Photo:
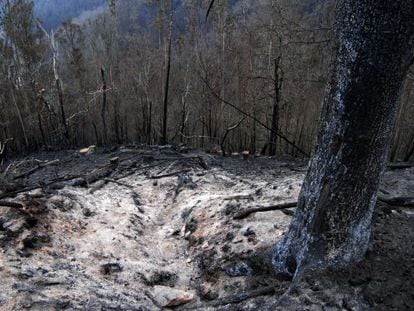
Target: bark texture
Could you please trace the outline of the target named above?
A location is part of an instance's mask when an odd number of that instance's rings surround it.
[[[337,41],[337,55],[324,101],[318,143],[299,197],[297,210],[288,232],[276,246],[273,252],[272,263],[279,276],[285,278],[292,278],[304,268],[322,268],[334,265],[343,265],[363,259],[370,239],[372,216],[376,200],[380,176],[385,168],[389,146],[397,113],[402,85],[409,67],[413,61],[414,43],[414,1],[399,0],[395,1],[347,0],[338,2],[336,33]]]

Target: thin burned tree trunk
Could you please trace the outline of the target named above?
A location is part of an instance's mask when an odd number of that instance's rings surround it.
[[[404,159],[405,162],[408,162],[414,154],[414,134],[413,137],[411,140],[411,144],[408,150],[408,151],[405,156]]]
[[[60,114],[61,120],[63,127],[65,140],[66,140],[68,144],[70,140],[69,131],[68,124],[67,124],[65,111],[64,106],[64,99],[61,81],[60,80],[58,76],[56,76],[56,81],[55,79],[58,96],[59,100]]]
[[[121,137],[123,137],[122,130],[121,121],[120,123],[121,118],[119,109],[119,105],[117,101],[117,98],[115,98],[114,101],[114,130],[117,144],[120,145],[122,141]]]
[[[405,131],[402,128],[397,126],[395,130],[392,147],[391,150],[390,161],[393,162],[396,160],[400,147],[401,131]],[[407,107],[410,103],[412,97],[411,95],[413,91],[414,85],[412,81],[407,88],[408,88],[407,94],[405,97],[405,101],[401,103],[401,108],[399,109],[399,113],[396,120],[400,120],[405,107]]]
[[[190,83],[188,80],[189,65],[187,62],[185,77],[185,88],[182,93],[181,96],[181,102],[182,106],[181,113],[180,137],[180,143],[183,143],[185,135],[189,113],[187,103],[187,98],[190,92]]]
[[[147,140],[147,144],[150,145],[151,145],[152,135],[151,137],[152,129],[152,103],[150,100],[148,109],[149,109],[148,113],[147,130],[147,134],[146,136]]]
[[[279,107],[281,96],[282,78],[280,75],[280,66],[281,58],[280,56],[274,60],[274,81],[273,79],[274,89],[273,109],[272,116],[272,123],[269,142],[269,155],[272,156],[276,155],[277,143],[277,137],[276,133],[278,132],[279,126]]]
[[[48,150],[48,146],[45,134],[43,127],[42,121],[42,117],[40,111],[37,112],[38,120],[38,124],[42,139],[44,146],[45,149]]]
[[[220,143],[221,149],[222,149],[222,153],[223,157],[226,157],[225,144],[226,139],[230,132],[238,128],[246,118],[247,117],[244,117],[241,119],[235,124],[227,128],[225,133]]]
[[[105,70],[102,66],[101,69],[102,89],[102,95],[103,95],[102,99],[101,116],[103,128],[103,143],[104,145],[108,143],[107,126],[106,121],[107,101],[107,93],[106,95],[107,87],[105,75]]]
[[[27,148],[29,147],[29,143],[26,128],[26,126],[24,122],[20,108],[18,105],[15,94],[15,89],[13,85],[11,87],[11,93],[12,101],[15,107],[19,120],[23,135],[25,144],[26,149]]]
[[[363,259],[370,239],[373,212],[376,201],[380,177],[386,166],[388,152],[396,117],[402,85],[409,67],[413,60],[414,48],[414,1],[401,0],[385,1],[357,0],[345,0],[338,3],[336,33],[338,41],[338,50],[333,72],[325,98],[318,143],[299,197],[297,210],[289,231],[275,247],[272,260],[275,269],[280,277],[290,278],[309,268],[323,268],[335,265],[344,265]]]
[[[169,27],[168,48],[167,53],[166,74],[164,94],[163,109],[163,122],[161,142],[162,145],[166,145],[168,142],[167,132],[168,132],[167,124],[168,118],[168,104],[169,86],[170,82],[171,60],[172,39],[173,25],[173,3],[172,1],[171,6],[170,23]]]
[[[256,144],[257,132],[256,121],[253,120],[252,122],[251,133],[251,138],[250,149],[252,155],[256,154]],[[253,116],[256,117],[256,100],[254,95],[253,98]]]
[[[99,138],[97,127],[95,122],[92,122],[92,125],[94,129],[95,138],[96,142],[97,145],[101,145],[101,142]]]

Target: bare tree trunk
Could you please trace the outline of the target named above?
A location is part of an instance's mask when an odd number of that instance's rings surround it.
[[[169,84],[170,80],[171,60],[172,39],[173,25],[173,3],[172,1],[171,6],[170,22],[169,29],[168,47],[167,54],[167,66],[165,84],[164,94],[163,109],[163,123],[161,143],[162,145],[166,145],[168,142],[167,132],[168,130],[167,126],[168,116],[168,102]]]
[[[102,89],[102,99],[101,116],[103,128],[103,142],[102,142],[104,145],[108,143],[108,136],[106,120],[107,102],[107,93],[106,95],[107,87],[105,75],[105,70],[102,65],[101,69]]]
[[[29,143],[27,135],[25,123],[24,123],[20,108],[19,107],[16,100],[14,85],[11,88],[11,94],[12,100],[16,110],[19,120],[23,134],[25,143],[25,147],[27,148],[29,147]]]
[[[407,153],[406,154],[403,161],[408,162],[414,154],[414,134],[411,140],[411,143]]]
[[[281,278],[290,278],[301,273],[304,269],[343,265],[363,259],[370,239],[372,218],[381,174],[385,168],[403,82],[409,67],[413,60],[414,46],[414,1],[398,0],[391,1],[345,0],[338,3],[338,22],[336,32],[338,43],[338,51],[335,65],[325,99],[317,147],[299,197],[297,210],[289,231],[275,247],[272,260],[275,269]]]
[[[187,62],[185,77],[185,88],[181,95],[181,102],[182,106],[181,115],[180,136],[180,142],[183,143],[184,141],[184,137],[186,130],[189,113],[187,107],[187,98],[189,94],[190,90],[190,84],[188,80],[189,65]]]
[[[120,118],[121,120],[119,109],[119,105],[117,101],[117,98],[115,98],[114,101],[114,128],[115,136],[117,144],[121,144],[121,137],[123,137],[123,134],[121,133],[119,132],[123,130],[121,125],[121,129],[120,127]]]
[[[401,132],[405,130],[401,127],[397,127],[395,130],[392,147],[391,148],[390,157],[390,161],[393,162],[397,159],[399,148],[401,145]],[[404,108],[409,106],[412,97],[411,96],[412,93],[414,88],[414,83],[412,82],[411,81],[408,87],[408,90],[405,101],[401,103],[401,107],[399,110],[398,117],[397,115],[397,120],[401,120],[401,117],[404,112]]]
[[[278,138],[276,134],[279,129],[279,107],[281,96],[282,78],[279,73],[280,73],[280,66],[281,58],[280,56],[274,60],[274,78],[273,82],[274,86],[274,97],[273,104],[272,123],[269,142],[269,155],[272,156],[276,155],[277,139]]]
[[[299,132],[297,129],[296,132],[298,132],[297,145],[300,146],[302,145],[303,135],[303,133],[305,125],[305,118],[302,118],[300,129]],[[298,157],[298,155],[297,150],[293,149],[292,152],[294,157]],[[300,121],[301,120],[298,120],[298,124]]]
[[[250,151],[253,156],[256,152],[256,148],[257,130],[256,121],[252,120],[251,134]],[[253,96],[253,115],[256,119],[256,109],[257,111],[256,104],[256,99],[254,95]]]
[[[64,132],[64,136],[67,142],[69,143],[70,141],[69,131],[67,121],[66,123],[66,118],[64,106],[64,100],[62,87],[61,82],[58,76],[56,76],[56,86],[58,93],[59,102],[61,121],[63,126]]]
[[[92,122],[92,125],[94,129],[95,138],[97,146],[98,145],[102,144],[101,143],[100,139],[99,138],[97,127],[95,122]]]
[[[225,142],[227,137],[230,132],[238,128],[246,118],[247,117],[243,117],[235,124],[227,128],[225,133],[220,143],[221,149],[222,149],[222,153],[223,157],[226,157],[226,153],[225,148],[226,150]]]
[[[39,110],[37,113],[38,119],[38,124],[42,139],[44,146],[45,149],[48,150],[48,146],[45,134],[43,127],[41,114]]]
[[[152,103],[150,100],[149,104],[149,108],[148,106],[149,112],[148,116],[147,129],[147,144],[150,145],[151,145],[152,135],[151,137],[152,129]]]

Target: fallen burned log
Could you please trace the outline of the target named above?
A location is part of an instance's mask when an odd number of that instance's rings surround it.
[[[18,194],[22,193],[27,192],[41,188],[43,187],[39,185],[33,185],[35,186],[30,186],[17,190],[0,194],[0,199],[8,198],[9,197],[13,197],[17,195]]]
[[[173,156],[175,157],[170,156],[166,156],[162,157],[151,155],[146,155],[144,158],[144,162],[161,161],[189,161],[193,160],[194,161],[202,168],[206,170],[209,170],[210,168],[206,160],[203,156],[199,155],[189,156]]]
[[[243,219],[254,213],[261,212],[273,211],[278,210],[282,210],[295,207],[297,206],[297,202],[289,202],[287,203],[283,203],[274,205],[266,206],[261,206],[249,208],[245,210],[241,211],[237,213],[233,216],[233,219]]]
[[[190,160],[196,160],[200,158],[201,157],[197,155],[195,156],[186,156],[182,155],[184,156],[161,156],[152,156],[154,161],[173,161]]]
[[[401,169],[405,169],[414,167],[414,163],[402,162],[398,163],[389,163],[388,165],[388,169],[393,170]]]
[[[106,178],[103,180],[108,183],[110,182],[111,183],[118,184],[116,185],[127,187],[125,188],[133,189],[134,187],[132,185],[118,181],[114,179]]]
[[[114,179],[108,178],[103,178],[101,181],[101,183],[97,184],[95,187],[91,188],[90,192],[91,194],[101,189],[106,185],[109,183],[113,183],[127,188],[131,190],[133,190],[134,187],[132,185],[125,183],[119,181]]]
[[[253,198],[253,194],[237,194],[223,198],[223,200],[252,200]]]
[[[287,203],[283,203],[274,205],[253,207],[239,212],[234,215],[232,219],[243,219],[254,213],[261,212],[273,211],[278,210],[283,210],[296,207],[298,202],[289,202]],[[387,198],[379,195],[378,200],[392,206],[410,207],[414,207],[414,197],[391,197]]]
[[[91,184],[97,181],[108,177],[115,171],[118,166],[118,162],[115,162],[111,161],[110,164],[104,166],[94,170],[90,173],[85,176],[85,179],[88,184]]]
[[[141,170],[144,171],[148,169],[156,167],[161,165],[165,163],[165,161],[162,161],[153,165],[144,166],[140,166],[126,173],[121,176],[116,177],[115,180],[118,180],[123,179],[132,175],[136,173],[136,172]]]
[[[83,176],[77,175],[75,176],[59,177],[45,183],[33,185],[30,185],[26,187],[8,192],[7,192],[0,194],[0,200],[5,198],[12,197],[13,197],[21,193],[23,193],[35,190],[40,189],[46,188],[52,185],[57,183],[71,180],[80,178]]]
[[[217,301],[211,303],[212,306],[218,306],[222,305],[229,304],[239,303],[247,300],[253,298],[266,295],[270,295],[275,294],[276,291],[274,286],[267,286],[262,288],[261,288],[232,296],[226,297]]]
[[[263,296],[276,294],[277,292],[276,288],[272,286],[267,286],[253,290],[218,299],[207,304],[208,307],[217,307],[226,305],[231,304],[235,304],[240,303],[247,300],[258,297]],[[184,308],[180,310],[188,310],[203,309],[207,306],[204,304],[199,305],[195,304],[190,306],[190,308]]]
[[[45,167],[59,163],[61,161],[58,159],[55,160],[43,163],[40,164],[26,172],[20,174],[13,177],[14,180],[22,178],[25,178],[33,174],[38,170]]]
[[[187,173],[191,171],[190,169],[184,169],[186,170],[182,170],[173,172],[167,174],[152,176],[148,177],[151,179],[158,179],[174,176],[180,174]]]
[[[414,207],[414,197],[388,197],[380,196],[379,195],[378,200],[392,206],[410,207]]]
[[[23,208],[23,205],[19,203],[6,201],[1,201],[0,199],[0,207],[4,207],[17,208]]]

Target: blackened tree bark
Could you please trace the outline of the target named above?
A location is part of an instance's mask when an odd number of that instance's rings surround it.
[[[323,268],[335,265],[344,265],[363,259],[370,239],[372,218],[380,177],[386,165],[391,137],[399,104],[399,98],[405,76],[413,60],[414,46],[414,0],[377,1],[367,0],[345,0],[338,2],[336,32],[338,47],[336,60],[324,102],[318,143],[300,194],[296,213],[288,232],[276,246],[273,253],[272,263],[280,277],[291,278],[308,268]]]

